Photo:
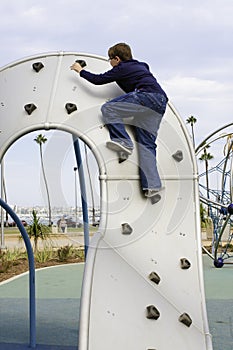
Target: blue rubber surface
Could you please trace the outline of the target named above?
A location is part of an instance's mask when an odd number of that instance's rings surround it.
[[[79,311],[82,281],[84,264],[73,264],[38,270],[36,274],[37,319],[37,350],[77,350],[78,338],[78,333]],[[210,329],[213,339],[213,346],[214,350],[233,350],[233,343],[233,265],[224,265],[222,269],[217,269],[213,266],[213,262],[208,256],[203,256],[204,268],[204,275],[208,317]],[[24,275],[6,283],[0,283],[0,350],[29,350],[29,338],[28,275]]]

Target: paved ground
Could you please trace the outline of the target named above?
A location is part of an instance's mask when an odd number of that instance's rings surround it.
[[[36,349],[57,350],[73,350],[77,348],[79,311],[79,307],[83,270],[84,264],[74,264],[72,265],[65,265],[38,270],[36,274],[37,317],[37,344],[39,344]],[[28,275],[26,274],[21,277],[14,279],[10,282],[0,284],[0,349],[9,350],[28,349],[29,339],[29,332],[28,289]],[[19,347],[15,347],[17,343]]]
[[[84,264],[73,264],[44,269],[36,271],[37,317],[37,350],[77,350],[78,332],[79,306],[83,269]],[[204,258],[204,273],[209,323],[211,332],[213,336],[213,342],[214,350],[233,350],[233,326],[232,322],[233,314],[233,280],[232,276],[233,272],[233,265],[226,265],[221,269],[214,268],[211,260],[206,255]],[[0,284],[0,350],[24,350],[28,349],[29,340],[28,331],[28,275],[24,275],[7,283]]]
[[[207,304],[208,317],[209,321],[210,331],[213,337],[213,344],[214,350],[233,350],[233,265],[229,265],[225,264],[223,268],[217,269],[213,266],[212,260],[206,256],[203,258],[204,264],[204,272],[205,288]]]

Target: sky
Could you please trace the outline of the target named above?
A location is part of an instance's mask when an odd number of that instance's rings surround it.
[[[1,48],[0,67],[22,58],[46,52],[67,51],[107,56],[108,48],[118,42],[126,42],[132,47],[134,58],[147,62],[151,70],[167,93],[170,100],[184,121],[192,115],[196,117],[195,131],[197,144],[219,127],[232,122],[233,110],[233,47],[232,43],[233,31],[233,0],[146,0],[142,1],[132,0],[112,2],[108,0],[57,0],[56,2],[48,0],[1,0],[0,5],[1,20],[0,25]],[[8,202],[12,205],[27,206],[44,205],[46,201],[40,172],[39,147],[33,140],[39,132],[25,136],[16,142],[9,150],[5,158],[5,167]],[[55,165],[47,171],[53,175],[53,169],[59,166],[60,192],[56,190],[52,201],[54,206],[65,206],[74,205],[74,158],[70,143],[70,135],[41,132],[49,139],[44,149],[50,164]],[[62,161],[56,159],[56,151],[51,154],[51,149],[57,149],[57,142],[61,145],[61,139],[64,146]]]

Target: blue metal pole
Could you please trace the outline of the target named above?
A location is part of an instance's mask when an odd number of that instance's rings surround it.
[[[74,135],[73,136],[73,141],[77,164],[79,175],[80,186],[81,192],[82,210],[83,214],[84,232],[84,240],[85,256],[86,258],[89,244],[89,225],[88,210],[87,201],[86,190],[84,173],[82,165],[82,157],[81,155],[79,142],[78,138]]]
[[[9,206],[7,203],[5,203],[0,197],[0,206],[4,208],[8,213],[16,224],[19,229],[24,241],[26,248],[28,257],[29,265],[29,285],[30,307],[30,347],[35,349],[36,345],[36,313],[35,290],[35,268],[33,251],[29,237],[22,223],[18,217],[15,213]]]

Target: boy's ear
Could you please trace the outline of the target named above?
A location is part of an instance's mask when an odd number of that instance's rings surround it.
[[[116,59],[118,63],[122,61],[121,60],[119,56],[115,56],[115,60]]]

